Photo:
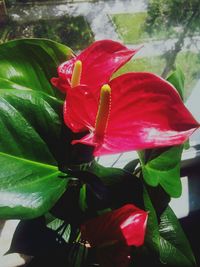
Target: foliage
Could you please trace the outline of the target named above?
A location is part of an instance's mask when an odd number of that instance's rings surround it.
[[[149,1],[148,11],[148,15],[146,19],[147,26],[146,28],[150,33],[154,30],[163,28],[163,30],[165,30],[172,26],[175,27],[184,27],[188,20],[193,16],[193,18],[190,24],[188,25],[190,29],[190,31],[195,31],[199,30],[199,20],[198,15],[200,11],[199,2],[198,0],[175,0],[177,1],[171,0],[166,1],[162,0],[153,0]]]
[[[81,16],[73,17],[67,16],[63,16],[56,20],[39,20],[34,26],[34,28],[33,33],[35,37],[43,38],[45,37],[49,39],[53,39],[58,42],[64,43],[68,43],[69,46],[75,50],[79,50],[84,48],[93,41],[93,38],[92,33],[85,19]]]
[[[147,12],[127,13],[119,14],[115,14],[111,16],[112,19],[120,38],[122,39],[124,43],[129,44],[135,44],[142,43],[150,41],[154,41],[166,39],[170,37],[171,38],[176,38],[177,34],[180,30],[177,26],[173,24],[165,25],[163,21],[162,20],[162,25],[160,25],[161,21],[157,22],[155,18],[154,24],[151,20],[150,22],[151,10]]]
[[[63,46],[50,41],[34,40],[27,40],[23,42],[17,41],[1,45],[1,53],[0,58],[1,70],[0,74],[1,116],[1,131],[0,129],[1,141],[0,147],[1,155],[1,165],[5,168],[1,176],[1,204],[2,216],[6,218],[11,216],[20,218],[33,217],[43,214],[56,201],[65,190],[66,181],[58,179],[60,173],[54,165],[60,156],[59,147],[59,129],[61,126],[61,114],[60,114],[62,102],[57,94],[58,99],[55,98],[55,94],[49,82],[49,78],[55,73],[55,65],[66,57],[66,53],[70,54],[71,50]],[[7,169],[13,170],[14,176],[8,173]],[[16,203],[16,212],[15,210],[12,203]],[[18,180],[18,187],[16,187],[16,179]],[[8,64],[9,61],[13,63]],[[49,180],[49,186],[47,186]]]
[[[126,255],[125,262],[130,252],[133,259],[130,266],[147,266],[145,260],[153,259],[157,266],[195,266],[195,260],[192,251],[175,215],[168,205],[171,196],[178,197],[181,193],[181,185],[179,172],[182,149],[182,145],[160,148],[155,145],[152,149],[144,149],[139,152],[139,168],[134,162],[122,169],[104,167],[98,164],[93,157],[93,147],[82,144],[71,144],[71,140],[78,140],[89,133],[73,133],[63,122],[62,108],[64,102],[63,95],[51,85],[50,79],[56,76],[57,66],[67,59],[69,63],[73,53],[70,48],[52,41],[43,39],[22,39],[0,45],[0,161],[1,165],[0,178],[0,218],[18,218],[22,220],[14,236],[10,251],[36,256],[29,266],[36,267],[44,265],[53,266],[98,266],[99,260],[104,259],[114,253],[121,259]],[[148,214],[147,229],[143,246],[137,248],[126,243],[128,239],[121,235],[117,220],[111,221],[111,228],[106,230],[111,237],[116,230],[116,240],[120,235],[120,243],[116,243],[112,236],[111,242],[104,244],[104,226],[101,222],[101,218],[114,218],[116,213],[123,211],[120,215],[120,221],[126,221],[125,227],[135,227],[131,222],[138,223],[139,219],[135,220],[131,217],[124,217],[124,208],[133,208],[137,218],[139,213]],[[89,248],[85,239],[81,238],[80,229],[94,220],[100,221],[102,231],[98,236],[101,241],[101,246]],[[177,87],[178,92],[183,92],[184,78],[181,71],[177,70],[168,80]],[[122,49],[122,63],[119,59],[119,52],[117,55],[119,67],[130,58],[123,59],[124,54],[130,53],[132,57],[135,52],[113,42],[110,49]],[[180,98],[169,83],[161,79],[163,86],[170,90],[185,114],[189,114],[184,108]],[[111,52],[109,75],[105,73],[107,79],[116,69]],[[98,82],[95,78],[103,72],[96,72],[87,79],[94,79],[94,87]],[[146,224],[144,220],[140,226],[143,240]],[[79,93],[78,88],[67,88],[74,90]],[[131,231],[127,230],[128,235],[132,238]],[[23,240],[23,246],[19,245],[19,240]],[[62,82],[61,76],[56,82]],[[77,103],[83,107],[83,101]],[[79,112],[80,118],[85,114]],[[94,244],[96,236],[92,236]],[[131,244],[139,244],[131,240]],[[152,74],[151,79],[157,79]],[[124,266],[117,262],[117,266]],[[100,259],[101,255],[107,256]],[[99,57],[103,61],[105,57]],[[189,117],[189,121],[195,122]],[[98,50],[94,49],[93,54]],[[70,99],[66,98],[65,103]],[[89,68],[83,74],[85,75]]]
[[[5,0],[6,5],[7,7],[11,7],[13,5],[19,4],[23,4],[28,2],[28,3],[32,2],[33,3],[37,2],[35,3],[42,2],[46,2],[46,0],[39,0],[41,1],[35,0]],[[47,0],[50,2],[55,2],[55,0]]]
[[[167,51],[164,55],[166,62],[165,68],[162,73],[162,77],[166,78],[170,71],[172,71],[175,67],[175,62],[178,54],[181,50],[184,44],[185,38],[189,36],[192,42],[192,37],[199,34],[200,26],[199,28],[199,23],[200,9],[198,0],[193,0],[185,1],[187,0],[176,1],[170,0],[166,1],[160,0],[151,0],[148,5],[148,8],[145,28],[148,33],[153,34],[159,31],[164,31],[168,32],[168,38],[172,37],[169,29],[175,29],[176,33],[175,39],[175,43],[171,50]]]
[[[71,48],[75,50],[79,50],[84,48],[93,41],[93,36],[89,26],[84,17],[80,16],[75,17],[68,16],[64,16],[54,19],[42,19],[37,21],[23,22],[14,22],[9,19],[8,24],[2,27],[2,31],[8,31],[6,39],[9,40],[23,38],[45,38],[54,40],[61,43],[68,43]]]

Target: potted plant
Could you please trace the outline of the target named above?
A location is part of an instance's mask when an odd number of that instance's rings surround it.
[[[1,89],[0,151],[1,170],[0,175],[0,217],[4,219],[21,219],[9,251],[35,256],[28,266],[102,266],[146,266],[150,261],[155,266],[195,266],[195,260],[190,246],[177,218],[168,204],[171,197],[179,197],[181,193],[180,166],[181,154],[190,135],[200,126],[184,105],[181,98],[183,94],[183,75],[179,68],[165,80],[155,74],[142,72],[125,74],[112,79],[113,74],[137,53],[138,49],[134,50],[129,49],[122,44],[111,40],[103,40],[95,42],[76,56],[69,47],[49,40],[41,39],[24,39],[11,41],[0,45],[0,85]],[[139,160],[131,162],[123,169],[100,166],[95,157],[107,154],[120,153],[133,150],[138,150]]]

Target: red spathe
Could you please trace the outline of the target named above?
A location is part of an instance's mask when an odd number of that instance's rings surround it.
[[[96,247],[114,243],[122,242],[128,246],[139,246],[143,245],[145,233],[148,215],[147,212],[144,211],[131,204],[127,204],[127,205],[97,217],[88,221],[82,225],[81,230],[82,238],[88,241],[90,245]]]
[[[112,80],[109,84],[112,90],[111,97],[111,107],[107,127],[103,141],[98,142],[95,136],[95,121],[98,108],[99,98],[100,91],[84,86],[80,86],[73,90],[69,90],[67,100],[64,107],[64,117],[66,125],[73,130],[71,131],[78,132],[88,129],[90,133],[79,140],[74,140],[73,143],[80,143],[95,146],[94,156],[117,153],[128,151],[167,146],[172,146],[184,143],[194,131],[199,127],[199,123],[195,120],[191,114],[184,105],[179,95],[172,85],[163,79],[151,73],[129,73],[120,76]]]
[[[75,62],[79,59],[82,63],[82,72],[80,84],[83,85],[88,85],[100,89],[103,84],[107,83],[110,79],[113,73],[115,72],[128,61],[131,59],[131,58],[138,50],[129,49],[121,43],[110,40],[101,40],[95,42],[92,44],[78,55],[67,61],[61,64],[58,68],[58,78],[52,78],[51,81],[53,85],[61,90],[66,93],[71,86],[71,80],[72,74],[74,67]]]
[[[199,127],[198,123],[184,105],[175,88],[169,83],[160,77],[154,74],[141,72],[124,74],[110,81],[112,74],[128,61],[139,50],[130,50],[120,43],[109,40],[101,40],[94,43],[87,48],[77,56],[65,62],[58,67],[58,71],[59,77],[51,80],[54,85],[67,94],[64,106],[64,120],[66,125],[75,133],[89,131],[89,134],[78,140],[74,140],[72,144],[81,143],[95,147],[94,154],[96,156],[119,153],[127,151],[178,145],[184,143],[195,130]],[[107,82],[111,88],[111,101],[110,112],[106,130],[103,137],[99,140],[95,135],[95,123],[99,104],[100,92],[101,86]],[[81,60],[83,67],[80,83],[80,85],[71,89],[71,78],[75,61]]]

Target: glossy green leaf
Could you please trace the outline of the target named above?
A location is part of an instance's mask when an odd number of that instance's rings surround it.
[[[57,177],[61,174],[56,167],[50,165],[38,163],[39,162],[27,160],[19,157],[9,155],[5,153],[0,152],[0,164],[1,168],[0,177],[0,217],[5,219],[10,218],[32,218],[37,217],[47,212],[55,203],[65,190],[66,184],[66,180]]]
[[[144,191],[143,195],[144,199],[145,210],[149,212],[148,216],[147,227],[145,238],[145,242],[149,248],[150,247],[153,250],[159,253],[159,246],[160,240],[159,227],[157,215],[149,195],[148,192],[144,186]]]
[[[183,101],[184,99],[184,86],[185,78],[184,74],[181,69],[180,67],[177,67],[175,71],[167,78],[167,82],[168,81],[176,88],[180,95]]]
[[[39,92],[35,92],[31,90],[0,89],[0,115],[1,113],[0,122],[0,151],[12,155],[18,156],[27,159],[50,164],[56,164],[55,158],[59,158],[59,139],[61,123],[61,112],[62,106],[60,102],[53,98]]]
[[[0,174],[1,178],[0,185],[0,218],[26,218],[38,216],[48,210],[62,194],[65,188],[64,182],[59,179],[55,179],[58,175],[58,170],[50,168],[49,172],[45,173],[35,165],[38,169],[33,170],[29,164],[23,164],[27,159],[33,162],[41,162],[56,165],[56,154],[58,157],[60,120],[60,103],[56,100],[44,94],[30,90],[15,90],[11,89],[5,90],[0,89],[0,149],[1,153],[0,155],[1,169]],[[4,187],[9,176],[9,186]],[[22,186],[21,180],[26,185]]]
[[[161,237],[160,240],[160,257],[162,262],[171,266],[189,267],[196,266],[196,264],[194,256],[189,243],[185,235],[177,218],[171,208],[168,205],[168,207],[165,211],[161,217],[161,221],[160,226],[159,228]]]
[[[45,92],[49,95],[54,96],[61,96],[60,92],[56,89],[51,86],[50,80],[52,77],[57,76],[57,66],[62,62],[72,55],[71,49],[65,46],[55,42],[49,40],[41,39],[22,39],[8,42],[0,45],[0,77],[8,81],[7,83],[11,82],[15,83],[11,86],[20,86],[32,89],[32,90]]]
[[[60,136],[62,120],[62,106],[63,102],[58,98],[62,95],[50,85],[50,78],[55,75],[58,64],[65,60],[67,56],[71,54],[71,50],[64,46],[48,40],[36,39],[24,39],[10,42],[0,45],[0,148],[1,176],[0,188],[1,192],[0,203],[0,216],[3,218],[27,218],[39,216],[50,209],[65,190],[66,181],[56,177],[60,174],[57,168],[49,165],[58,165],[62,143]]]
[[[160,219],[157,218],[156,211],[153,205],[149,194],[145,188],[144,193],[144,199],[145,207],[149,212],[147,227],[147,231],[145,239],[145,243],[148,249],[157,253],[161,263],[163,263],[163,266],[184,267],[188,266],[189,267],[196,266],[194,257],[189,243],[185,235],[177,218],[174,213],[169,206],[165,210],[162,215]]]
[[[49,79],[56,75],[57,70],[57,66],[67,58],[71,56],[72,52],[70,48],[52,41],[43,39],[23,39],[9,42],[0,45],[0,112],[1,116],[0,125],[0,151],[13,155],[19,156],[28,159],[50,164],[57,164],[60,158],[60,151],[62,147],[60,137],[62,118],[62,101],[54,98],[61,95],[58,90],[52,87]]]
[[[182,191],[182,187],[180,179],[180,165],[181,157],[183,146],[176,146],[168,148],[160,149],[156,149],[141,151],[138,153],[142,167],[143,176],[146,183],[152,186],[157,186],[160,184],[167,193],[172,197],[179,197]]]

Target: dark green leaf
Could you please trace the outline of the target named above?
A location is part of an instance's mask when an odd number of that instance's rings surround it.
[[[74,228],[78,228],[85,218],[85,214],[81,209],[79,204],[79,200],[81,184],[79,180],[79,179],[71,177],[70,176],[68,184],[67,189],[65,192],[50,211],[54,216],[65,221],[67,223],[71,224]]]
[[[88,247],[86,247],[86,245],[82,243],[79,243],[75,242],[69,254],[69,261],[68,266],[75,266],[77,267],[88,266],[86,262],[88,254]],[[89,266],[91,266],[90,264]]]
[[[160,230],[160,236],[161,234],[160,243],[160,257],[162,262],[171,266],[181,266],[179,267],[185,266],[183,267],[190,266],[196,266],[195,259],[189,243],[185,235],[177,218],[174,213],[169,206],[165,211],[161,217]]]
[[[96,175],[102,180],[104,184],[109,185],[113,185],[122,181],[127,178],[129,179],[133,178],[132,179],[136,178],[131,173],[123,169],[111,167],[105,167],[99,164],[95,161],[93,161],[92,165],[89,166],[87,170],[90,172],[94,173]],[[140,178],[137,178],[137,182],[139,179]]]
[[[149,211],[147,230],[145,241],[147,248],[157,253],[159,258],[163,265],[176,267],[187,266],[195,266],[195,260],[190,246],[177,218],[174,213],[169,206],[165,210],[162,215],[160,219],[160,224],[157,217],[156,211],[153,205],[149,194],[145,188],[144,193],[144,197],[145,209]]]
[[[123,169],[129,172],[133,173],[138,165],[139,163],[139,159],[134,159],[136,160],[133,160],[126,164]]]
[[[180,165],[181,157],[183,146],[177,146],[173,147],[160,149],[156,149],[140,151],[139,154],[140,161],[141,161],[143,176],[146,183],[152,186],[157,186],[160,184],[167,193],[172,197],[178,197],[181,195],[182,189],[180,178]]]
[[[57,218],[54,218],[52,221],[47,224],[47,227],[57,232],[65,241],[66,242],[68,242],[70,237],[71,228],[70,225],[65,223],[64,221]]]
[[[158,220],[160,220],[160,217],[161,215],[164,211],[168,205],[170,201],[171,197],[170,199],[169,193],[168,195],[160,185],[155,187],[149,186],[147,185],[145,186],[151,200],[153,206],[156,212]]]
[[[1,168],[0,177],[0,218],[32,218],[37,217],[47,212],[55,203],[65,190],[66,184],[66,180],[57,177],[61,174],[56,167],[28,160],[18,157],[9,155],[5,153],[0,152],[0,164]]]
[[[132,203],[137,206],[141,208],[143,208],[143,186],[141,180],[127,171],[117,168],[105,167],[95,162],[89,167],[88,171],[93,173],[98,176],[101,180],[107,187],[110,193],[110,198],[112,202],[112,207],[116,208],[128,203]]]
[[[55,231],[46,227],[46,225],[44,217],[39,217],[39,218],[28,220],[21,220],[18,225],[14,233],[9,251],[6,253],[17,253],[29,255],[34,256],[36,256],[54,251],[54,250],[62,248],[64,245],[66,248],[66,244],[63,238]]]
[[[83,184],[80,189],[79,200],[79,205],[82,211],[86,211],[88,207],[87,205],[86,192],[86,184]]]
[[[160,240],[159,227],[157,215],[151,200],[149,195],[148,192],[144,186],[144,200],[145,210],[149,211],[147,225],[147,230],[145,238],[145,242],[150,248],[158,253],[159,253]]]

